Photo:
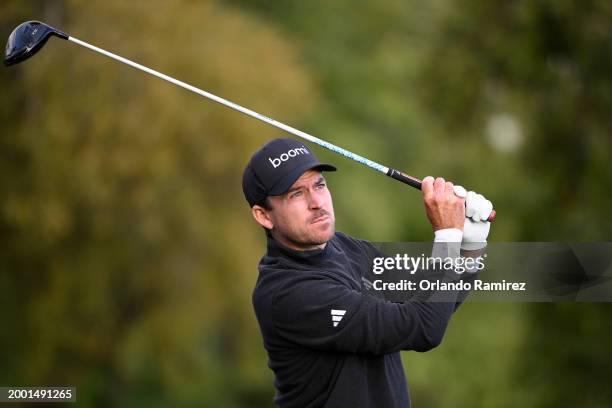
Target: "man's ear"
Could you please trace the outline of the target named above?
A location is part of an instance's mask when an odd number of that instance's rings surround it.
[[[255,220],[263,227],[267,229],[271,230],[274,226],[268,211],[264,208],[258,205],[252,206],[252,214]]]

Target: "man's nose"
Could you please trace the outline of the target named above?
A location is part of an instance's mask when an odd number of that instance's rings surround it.
[[[321,207],[323,202],[322,199],[319,194],[318,195],[316,191],[311,191],[309,195],[309,208],[314,209],[322,208]]]

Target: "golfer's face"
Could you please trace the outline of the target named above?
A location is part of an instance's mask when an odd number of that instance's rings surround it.
[[[284,244],[295,249],[311,249],[327,242],[333,235],[335,231],[335,220],[332,199],[325,180],[319,171],[312,170],[304,173],[284,195],[270,197],[273,210],[269,214],[274,225],[273,229],[276,236]]]

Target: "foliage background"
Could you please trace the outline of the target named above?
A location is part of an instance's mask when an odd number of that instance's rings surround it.
[[[266,140],[281,134],[272,128],[66,42],[52,40],[31,62],[0,70],[0,322],[0,385],[75,385],[78,389],[78,406],[271,407],[273,382],[250,301],[258,260],[265,250],[263,236],[252,220],[240,189],[241,172],[251,153]],[[6,37],[23,20],[41,20],[91,42],[371,158],[418,176],[439,175],[487,195],[500,214],[492,229],[491,241],[607,241],[612,231],[612,173],[607,166],[612,144],[612,3],[603,0],[507,1],[321,0],[272,2],[267,0],[90,2],[74,0],[21,1],[5,0],[0,4],[0,32]],[[415,407],[465,406],[604,407],[612,405],[609,304],[465,304],[455,317],[440,348],[426,354],[402,353]],[[317,148],[319,157],[337,164],[341,171],[327,176],[334,196],[339,230],[374,241],[426,241],[432,238],[418,194],[355,164]]]

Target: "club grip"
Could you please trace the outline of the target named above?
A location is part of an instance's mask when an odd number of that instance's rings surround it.
[[[394,169],[390,168],[387,175],[399,181],[409,185],[417,189],[421,189],[422,182],[420,179],[416,178]]]
[[[422,185],[422,180],[409,175],[395,169],[389,168],[387,175],[401,182],[420,190]],[[493,209],[490,214],[488,218],[488,222],[493,222],[497,216],[496,210]]]

